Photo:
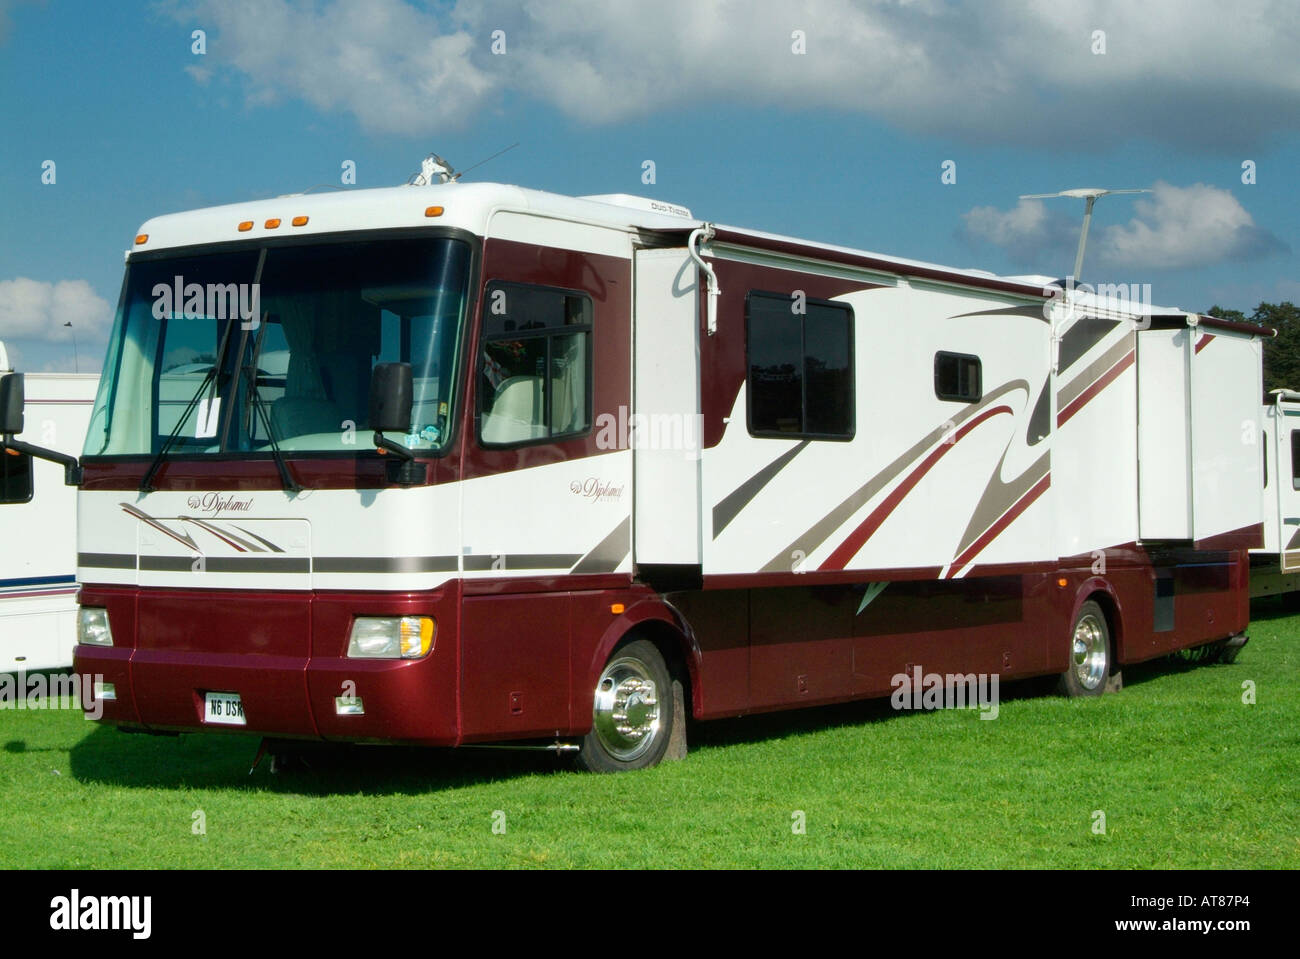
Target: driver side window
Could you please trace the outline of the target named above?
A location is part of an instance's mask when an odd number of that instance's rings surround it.
[[[586,295],[565,290],[493,281],[487,288],[484,301],[482,346],[478,363],[479,438],[483,446],[510,446],[544,442],[581,435],[590,430],[592,397],[591,377],[592,304]]]

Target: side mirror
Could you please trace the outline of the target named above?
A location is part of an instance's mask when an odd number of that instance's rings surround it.
[[[372,372],[369,396],[369,425],[375,432],[392,432],[407,433],[410,428],[413,405],[413,386],[412,369],[410,363],[383,363],[375,366]]]
[[[10,372],[0,374],[0,434],[10,436],[22,433],[24,429],[24,374]]]
[[[0,451],[10,450],[53,462],[63,466],[65,471],[65,484],[79,487],[82,481],[82,469],[76,457],[13,439],[15,435],[24,432],[24,374],[11,372],[0,373]]]

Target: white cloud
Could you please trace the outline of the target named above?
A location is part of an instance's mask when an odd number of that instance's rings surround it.
[[[1077,245],[1079,222],[1070,220],[1057,206],[1050,209],[1042,200],[1021,200],[1006,212],[992,206],[975,207],[963,215],[963,227],[960,232],[968,240],[985,242],[1006,250],[1017,264],[1018,269],[1035,270],[1053,275],[1067,273]]]
[[[1160,181],[1153,185],[1151,199],[1138,200],[1134,205],[1135,214],[1127,223],[1091,230],[1087,248],[1084,274],[1092,272],[1088,267],[1155,269],[1195,268],[1220,263],[1260,258],[1288,250],[1284,242],[1255,224],[1253,218],[1230,191],[1200,183],[1183,188]],[[963,215],[965,236],[1003,248],[1020,264],[1042,269],[1046,257],[1059,268],[1068,264],[1064,257],[1075,250],[1082,221],[1083,201],[1053,200],[1056,204],[1074,204],[1076,220],[1054,212],[1049,215],[1042,200],[1020,200],[1016,207],[1004,212],[994,207],[976,207]],[[1124,201],[1101,199],[1095,217],[1103,213],[1102,205]]]
[[[84,280],[66,280],[52,283],[20,277],[0,282],[0,339],[33,340],[51,342],[71,342],[75,331],[78,342],[106,341],[112,322],[113,308]],[[68,322],[74,325],[70,328],[63,326]]]
[[[1148,0],[1140,5],[1114,0],[1018,0],[962,5],[936,0],[867,4],[843,0],[810,0],[798,6],[778,0],[658,0],[654,2],[465,0],[435,13],[399,0],[373,0],[365,4],[198,0],[175,16],[210,28],[208,57],[242,73],[251,104],[297,96],[324,111],[348,111],[370,130],[422,134],[467,120],[509,91],[541,100],[584,122],[609,122],[686,109],[707,109],[722,101],[803,109],[831,108],[876,116],[905,129],[971,140],[1102,148],[1135,135],[1220,151],[1242,151],[1275,134],[1300,128],[1300,59],[1293,55],[1300,28],[1300,5],[1261,0],[1240,0],[1229,9],[1210,0]],[[492,54],[492,34],[504,30],[506,53]],[[792,53],[796,29],[804,32],[806,54]],[[1094,54],[1096,30],[1105,31],[1105,54]]]
[[[473,37],[448,22],[397,0],[371,0],[367,3],[293,4],[284,0],[200,2],[175,15],[209,29],[206,57],[209,77],[214,64],[231,64],[247,79],[247,101],[253,105],[273,104],[285,96],[301,98],[322,111],[341,110],[355,115],[364,128],[381,132],[426,133],[448,121],[463,122],[500,83],[476,66],[469,55]]]
[[[991,206],[976,207],[963,215],[967,229],[972,235],[986,240],[998,246],[1009,247],[1030,239],[1036,240],[1044,233],[1048,218],[1045,205],[1039,200],[1027,200],[1021,199],[1015,208],[1005,212]]]
[[[1158,181],[1153,188],[1152,199],[1136,201],[1136,214],[1127,224],[1110,226],[1101,231],[1097,250],[1099,262],[1113,266],[1126,265],[1151,268],[1193,268],[1221,262],[1259,258],[1287,249],[1281,241],[1255,224],[1251,215],[1229,191],[1200,183],[1187,187],[1178,187]]]

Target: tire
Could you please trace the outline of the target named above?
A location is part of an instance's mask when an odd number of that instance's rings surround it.
[[[1081,606],[1069,633],[1069,666],[1060,678],[1058,688],[1062,694],[1071,698],[1100,696],[1106,690],[1114,668],[1113,653],[1106,617],[1099,604],[1089,599]]]
[[[679,711],[676,707],[673,681],[661,653],[653,643],[643,639],[629,641],[615,649],[596,683],[593,702],[593,728],[582,741],[577,764],[590,772],[616,772],[647,768],[655,765],[663,758],[672,738]]]

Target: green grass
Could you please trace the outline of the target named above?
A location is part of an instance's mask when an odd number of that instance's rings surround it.
[[[1088,702],[1005,689],[999,718],[988,722],[966,711],[896,714],[879,702],[696,725],[688,759],[617,777],[580,774],[547,754],[359,748],[313,758],[309,769],[247,774],[258,740],[248,736],[153,737],[127,734],[85,722],[76,711],[0,711],[0,867],[18,867],[1134,867],[1138,868],[1295,867],[1300,864],[1300,676],[1300,621],[1265,605],[1256,609],[1250,643],[1234,665],[1185,667],[1164,661],[1126,669],[1124,691]],[[1242,704],[1244,680],[1256,683],[1256,705]],[[195,810],[204,811],[206,835],[191,832]],[[806,834],[791,831],[796,809],[806,814]],[[1093,833],[1093,811],[1105,812],[1105,835]],[[497,810],[504,813],[505,833],[492,832]]]

